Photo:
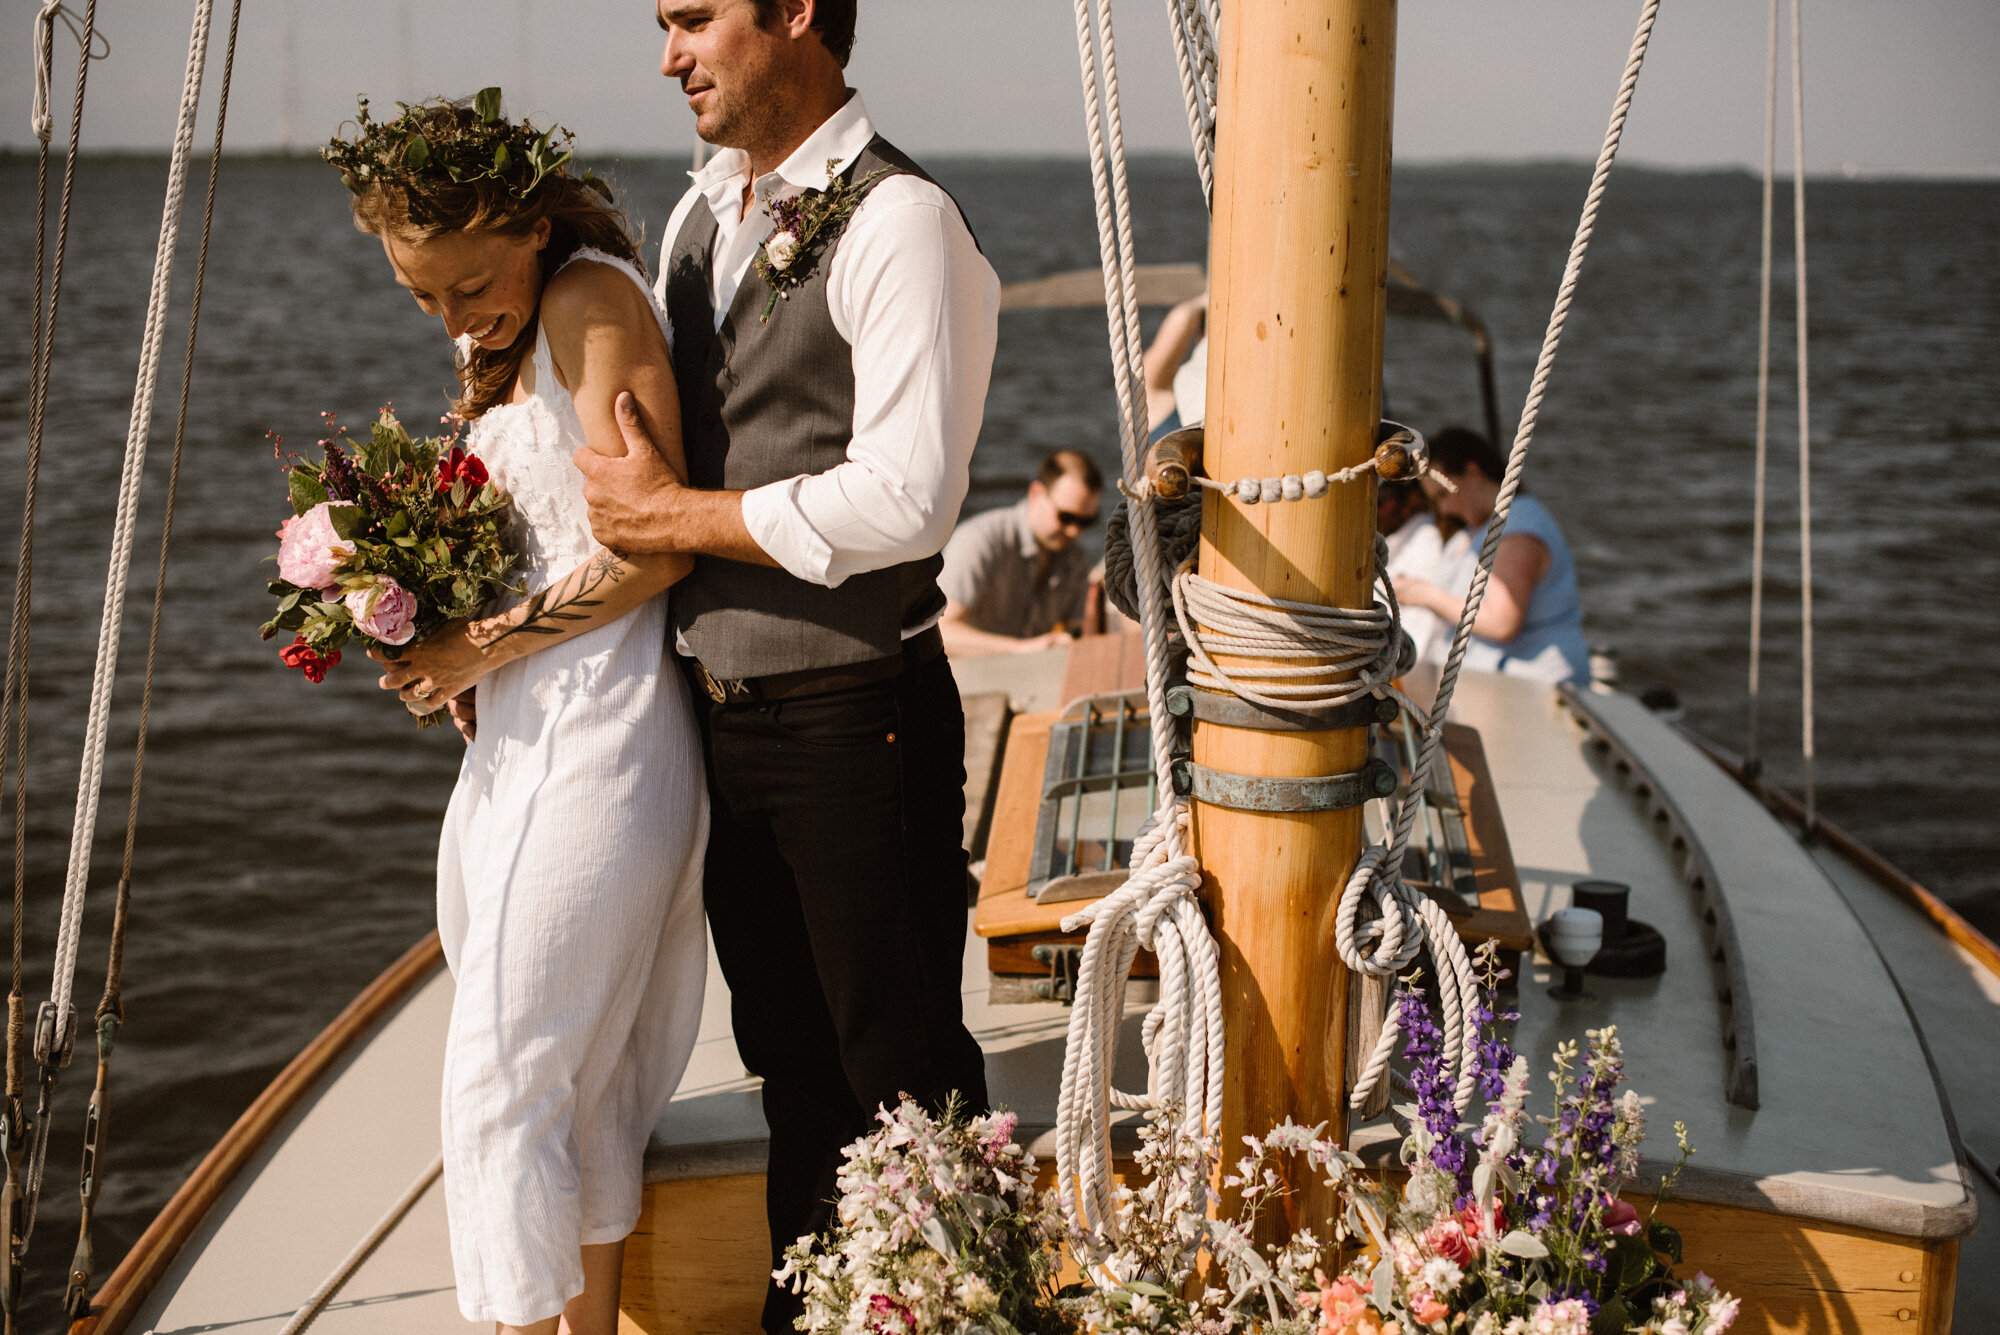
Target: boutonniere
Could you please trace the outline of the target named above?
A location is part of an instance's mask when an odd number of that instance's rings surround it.
[[[828,160],[829,185],[823,190],[808,190],[768,205],[775,229],[755,257],[755,268],[772,290],[761,317],[763,323],[770,319],[777,301],[809,279],[815,263],[862,201],[869,186],[887,170],[879,170],[858,181],[843,181],[834,174],[840,163],[838,158]]]

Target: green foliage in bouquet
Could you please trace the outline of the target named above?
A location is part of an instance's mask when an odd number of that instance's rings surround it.
[[[502,538],[511,499],[491,482],[483,462],[457,444],[458,434],[414,439],[386,406],[365,441],[354,441],[344,429],[320,442],[325,458],[317,463],[294,457],[286,473],[293,516],[279,529],[278,577],[267,585],[279,603],[260,633],[267,640],[285,631],[295,636],[280,657],[317,683],[352,637],[391,655],[455,619],[473,616],[502,592],[519,592],[508,579],[516,558]]]

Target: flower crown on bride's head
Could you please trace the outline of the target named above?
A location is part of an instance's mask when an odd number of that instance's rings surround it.
[[[561,172],[573,159],[573,134],[558,126],[538,133],[530,122],[512,122],[501,116],[501,88],[488,86],[467,102],[433,98],[413,105],[397,102],[401,115],[389,122],[372,120],[367,97],[360,98],[352,139],[338,134],[319,152],[324,161],[340,170],[344,183],[357,197],[373,186],[395,186],[414,191],[480,186],[489,181],[515,199],[524,199],[549,175]],[[610,190],[593,174],[586,172],[580,182],[610,201]]]

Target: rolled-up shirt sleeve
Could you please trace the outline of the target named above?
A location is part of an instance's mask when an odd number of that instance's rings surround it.
[[[968,489],[971,454],[980,428],[997,336],[998,281],[947,195],[919,177],[898,176],[882,182],[854,213],[828,272],[828,301],[833,323],[851,347],[856,390],[852,441],[845,462],[823,473],[790,478],[745,493],[741,511],[750,534],[789,574],[833,588],[854,574],[924,558],[942,550]]]

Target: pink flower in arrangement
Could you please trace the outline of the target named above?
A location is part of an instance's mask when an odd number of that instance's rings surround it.
[[[1614,1199],[1606,1208],[1602,1217],[1603,1225],[1609,1233],[1619,1236],[1636,1236],[1642,1231],[1642,1224],[1636,1208],[1626,1201]]]
[[[990,1133],[984,1140],[984,1148],[991,1154],[997,1153],[1005,1148],[1011,1141],[1019,1122],[1018,1115],[1009,1110],[996,1115],[992,1120]]]
[[[869,1312],[865,1322],[867,1330],[873,1335],[914,1335],[916,1324],[914,1315],[906,1305],[885,1294],[877,1294],[870,1297]]]
[[[354,554],[354,546],[339,536],[333,526],[329,512],[335,506],[352,508],[352,503],[328,501],[317,504],[303,514],[288,518],[276,534],[282,539],[278,560],[280,578],[300,588],[323,589],[332,584],[337,566]]]
[[[1570,1298],[1559,1301],[1543,1300],[1534,1311],[1528,1323],[1528,1331],[1533,1335],[1589,1335],[1591,1312],[1582,1299]]]
[[[1425,1234],[1424,1241],[1426,1248],[1435,1254],[1462,1266],[1471,1264],[1477,1255],[1477,1249],[1464,1223],[1457,1217],[1439,1219]],[[1478,1227],[1474,1215],[1474,1228]]]
[[[417,609],[415,597],[391,577],[383,576],[370,588],[353,590],[345,595],[345,605],[357,628],[363,633],[385,644],[398,645],[407,643],[415,634],[414,619]]]
[[[1430,1293],[1420,1293],[1413,1296],[1411,1311],[1416,1320],[1425,1325],[1434,1325],[1449,1316],[1449,1309]]]
[[[1385,1322],[1368,1304],[1363,1287],[1352,1278],[1342,1276],[1323,1286],[1318,1297],[1320,1318],[1315,1335],[1401,1335],[1400,1323],[1392,1319]]]

